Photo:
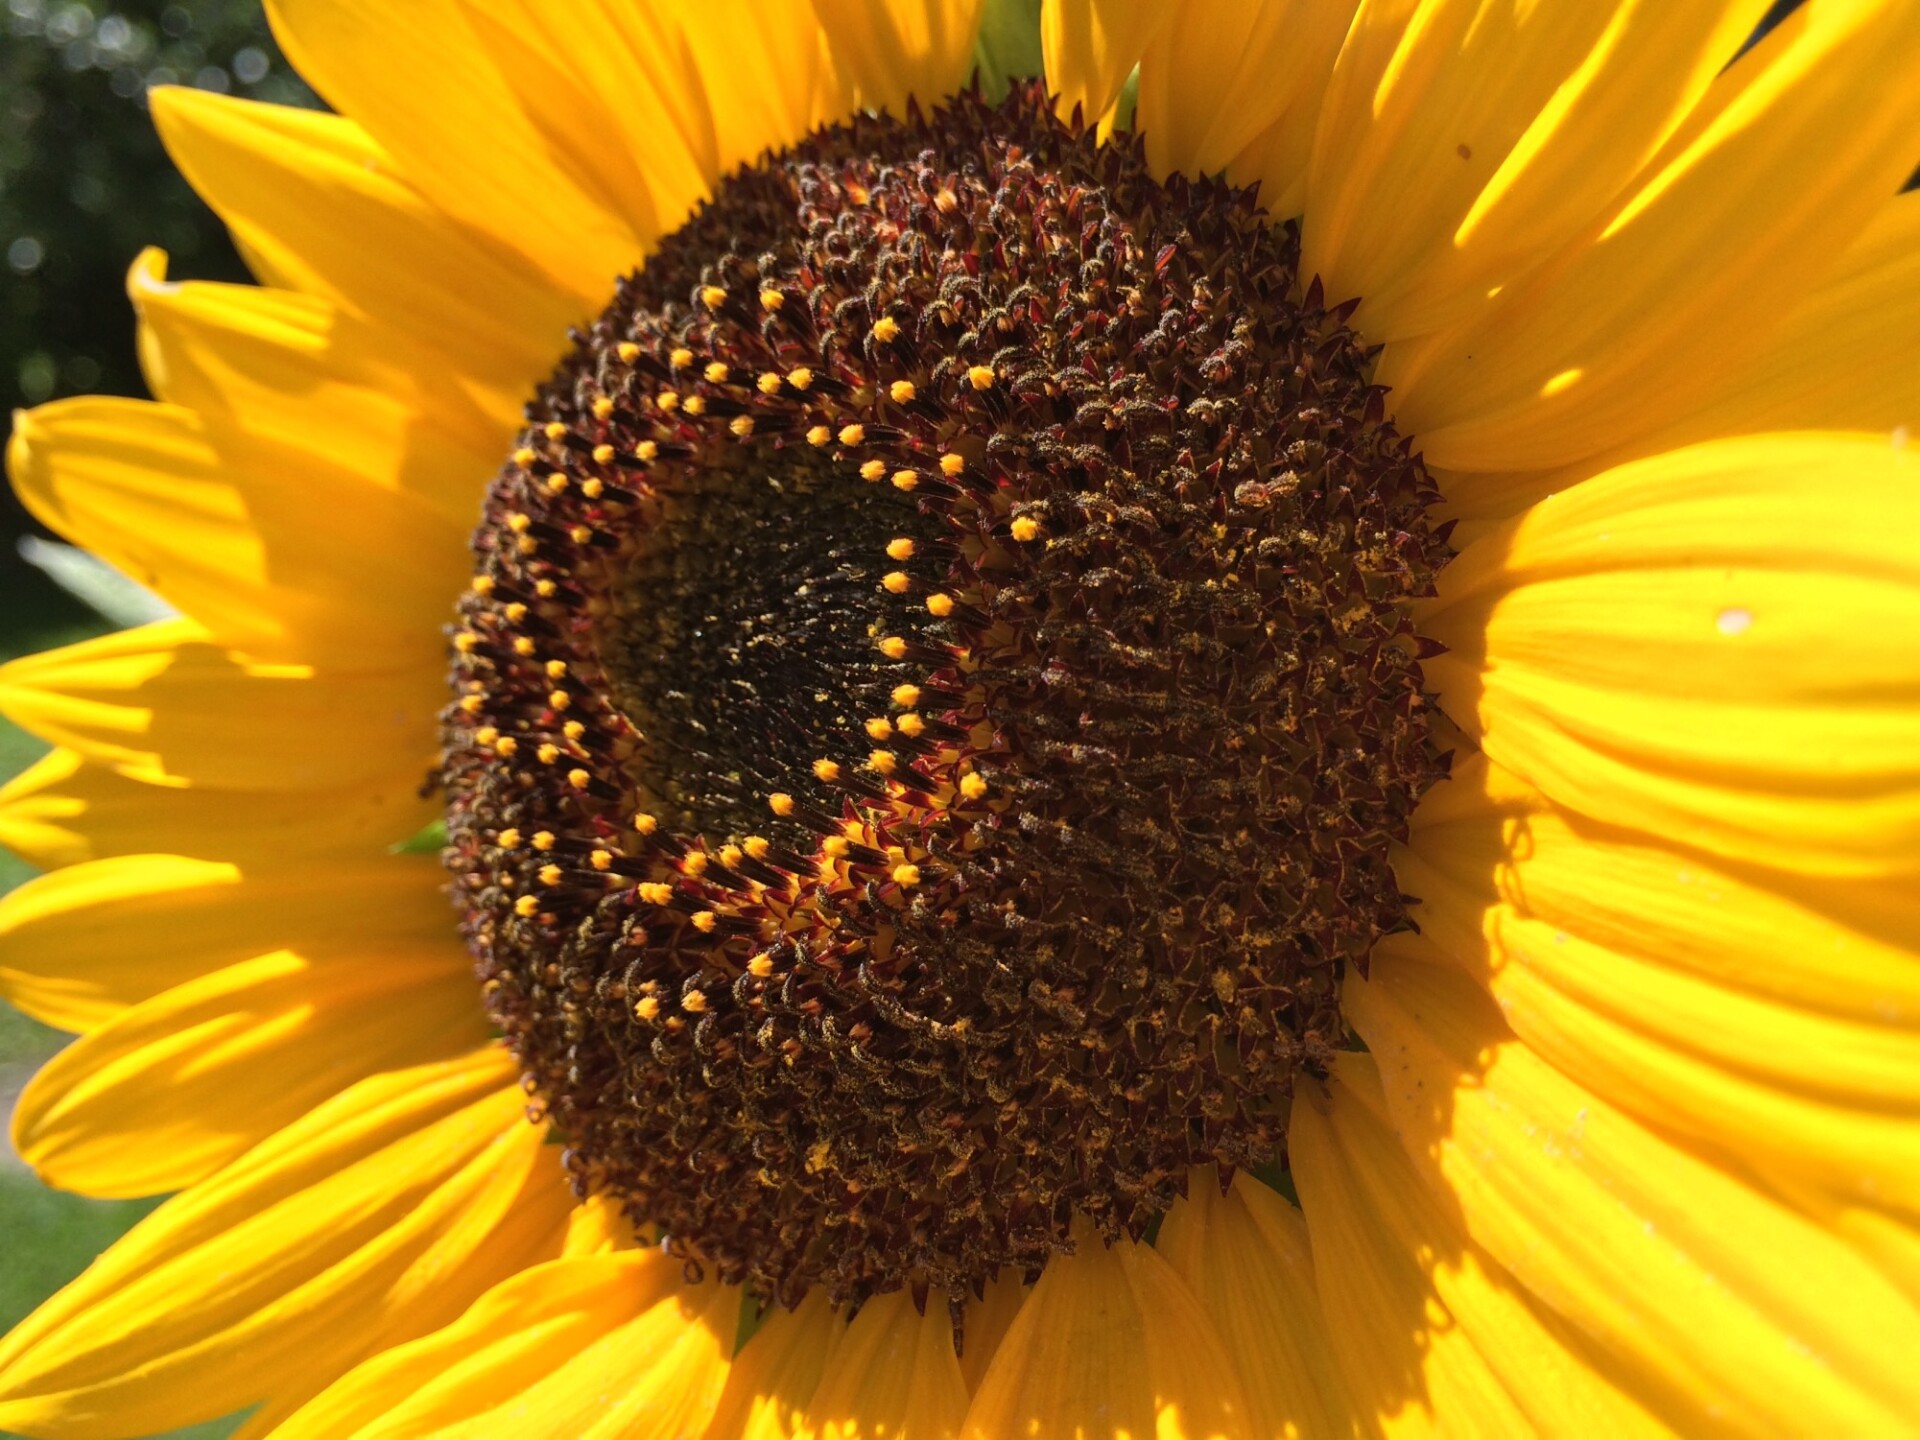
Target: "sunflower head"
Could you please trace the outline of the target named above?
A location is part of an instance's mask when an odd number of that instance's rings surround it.
[[[1297,279],[1297,236],[1227,184],[1153,179],[1138,142],[1098,145],[1027,86],[996,107],[970,92],[929,113],[855,119],[736,174],[621,290],[530,408],[530,424],[490,492],[453,653],[457,699],[445,718],[453,867],[491,1005],[561,1136],[580,1191],[610,1193],[693,1263],[792,1304],[814,1284],[842,1302],[904,1287],[961,1298],[1008,1266],[1035,1271],[1085,1216],[1106,1236],[1139,1238],[1202,1164],[1255,1167],[1281,1154],[1291,1087],[1344,1044],[1339,978],[1406,917],[1386,853],[1444,764],[1429,737],[1406,601],[1429,592],[1444,547],[1425,517],[1434,492],[1367,380],[1369,352]]]

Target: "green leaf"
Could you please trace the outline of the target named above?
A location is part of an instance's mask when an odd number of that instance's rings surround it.
[[[412,836],[389,847],[389,854],[438,854],[448,843],[448,833],[444,818],[436,818]]]
[[[1043,70],[1040,30],[1041,0],[985,0],[974,58],[983,92],[990,101],[1002,98],[1014,81],[1040,76]]]

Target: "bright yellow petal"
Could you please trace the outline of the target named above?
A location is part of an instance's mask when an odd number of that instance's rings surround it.
[[[1395,866],[1402,889],[1419,897],[1420,936],[1391,936],[1384,952],[1459,964],[1488,988],[1516,1033],[1561,1072],[1644,1119],[1740,1152],[1753,1166],[1869,1202],[1920,1208],[1920,1033],[1909,1018],[1920,1013],[1920,895],[1906,882],[1791,882],[1688,852],[1649,835],[1601,826],[1567,815],[1516,778],[1481,763],[1468,765],[1451,784],[1480,792],[1477,809],[1456,801],[1443,821],[1419,825]]]
[[[155,122],[174,162],[249,253],[263,258],[274,283],[331,300],[356,315],[452,358],[462,372],[517,404],[568,349],[566,326],[590,319],[605,300],[582,298],[544,276],[510,248],[435,209],[399,174],[393,158],[349,119],[310,111],[257,104],[197,91],[161,89],[151,97]]]
[[[846,117],[851,105],[811,6],[777,0],[762,0],[753,7],[751,23],[742,25],[738,11],[703,0],[666,0],[663,9],[680,29],[683,52],[696,69],[713,118],[716,147],[714,164],[721,175],[759,158],[765,151],[792,146],[816,125]]]
[[[1118,99],[1127,79],[1150,45],[1174,17],[1177,9],[1161,0],[1044,0],[1041,10],[1041,37],[1046,84],[1056,98],[1056,110],[1062,119],[1070,119],[1078,109],[1087,128],[1099,123],[1103,134],[1111,128]]]
[[[175,618],[18,659],[0,667],[0,710],[24,729],[138,780],[219,790],[315,790],[395,780],[415,789],[433,760],[435,715],[446,699],[440,664],[381,672],[316,671],[311,665],[261,663],[222,646],[196,621]]]
[[[52,1431],[81,1440],[166,1430],[247,1407],[272,1392],[318,1390],[367,1354],[445,1325],[495,1282],[556,1254],[571,1198],[539,1130],[526,1123],[511,1056],[492,1048],[463,1060],[363,1080],[210,1179],[164,1204],[0,1343],[0,1427]]]
[[[1330,75],[1356,7],[1356,0],[1280,0],[1252,5],[1242,0],[1204,0],[1182,7],[1178,23],[1162,28],[1139,58],[1138,128],[1145,140],[1150,168],[1157,174],[1225,175],[1234,185],[1260,185],[1259,202],[1277,219],[1299,214],[1305,201],[1308,162]]]
[[[1695,1411],[1682,1429],[1695,1434],[1708,1423],[1753,1433],[1895,1434],[1920,1410],[1920,1310],[1848,1244],[1700,1151],[1652,1131],[1556,1070],[1514,1038],[1483,990],[1453,970],[1376,954],[1370,982],[1348,977],[1343,1006],[1379,1065],[1394,1126],[1431,1192],[1457,1209],[1466,1231],[1535,1296],[1609,1351],[1627,1373]],[[1318,1262],[1320,1218],[1309,1205]]]
[[[470,567],[460,530],[412,497],[376,486],[331,464],[323,454],[255,440],[177,407],[104,396],[57,401],[17,416],[8,449],[9,470],[22,501],[43,522],[156,591],[225,644],[263,659],[377,669],[435,665],[445,651],[439,625]]]
[[[1463,470],[1528,470],[1572,463],[1663,425],[1711,393],[1717,378],[1767,345],[1790,308],[1816,285],[1906,179],[1913,162],[1910,140],[1920,122],[1920,88],[1902,83],[1920,64],[1920,12],[1902,3],[1809,5],[1711,85],[1705,100],[1631,186],[1555,257],[1458,325],[1412,345],[1388,346],[1377,379],[1392,388],[1397,421],[1435,466]]]
[[[446,944],[314,960],[282,950],[196,977],[135,1006],[68,1047],[39,1070],[20,1095],[13,1117],[13,1146],[50,1186],[100,1197],[137,1197],[175,1191],[197,1182],[347,1086],[375,1072],[453,1058],[484,1045],[487,1033],[466,954],[451,938]]]
[[[1019,1271],[1008,1268],[987,1284],[985,1296],[976,1301],[970,1298],[966,1305],[959,1360],[963,1378],[970,1394],[977,1393],[988,1368],[1026,1299],[1029,1289]]]
[[[1238,1375],[1224,1343],[1191,1291],[1151,1248],[1123,1241],[1108,1248],[1084,1225],[1076,1233],[1077,1254],[1051,1258],[994,1356],[966,1418],[964,1433],[971,1440],[1001,1440],[1015,1436],[1129,1436],[1166,1440],[1249,1440],[1253,1434]]]
[[[1333,299],[1363,297],[1356,324],[1376,343],[1420,334],[1472,312],[1579,233],[1654,156],[1766,11],[1766,0],[1725,0],[1704,4],[1544,4],[1489,7],[1470,0],[1366,4],[1339,59],[1316,144],[1303,241],[1303,274],[1321,274]]]
[[[902,117],[909,96],[917,99],[923,114],[960,88],[970,72],[984,0],[813,0],[813,9],[833,51],[837,72],[860,108],[886,111]]]
[[[685,1285],[680,1266],[657,1248],[564,1258],[522,1272],[497,1285],[451,1325],[374,1357],[346,1375],[271,1433],[278,1440],[411,1440],[415,1437],[513,1436],[520,1440],[659,1440],[699,1433],[724,1384],[740,1293],[735,1287]]]
[[[439,807],[413,793],[419,784],[266,794],[168,786],[132,779],[106,766],[88,763],[72,750],[55,750],[0,788],[0,842],[37,869],[52,870],[93,860],[155,852],[247,864],[277,859],[310,864],[380,855],[427,826]]]
[[[1920,621],[1920,452],[1899,453],[1882,437],[1806,434],[1729,439],[1627,465],[1553,497],[1468,547],[1440,578],[1441,598],[1421,621],[1422,632],[1452,648],[1425,666],[1450,715],[1477,736],[1490,756],[1572,809],[1734,857],[1825,874],[1890,874],[1920,869],[1920,648],[1909,642]]]
[[[622,216],[583,191],[573,180],[573,169],[522,111],[510,87],[474,35],[458,0],[411,0],[402,8],[364,0],[269,0],[267,9],[275,34],[297,70],[333,107],[363,126],[428,200],[447,216],[524,255],[592,312],[611,299],[614,281],[643,260],[642,247]],[[553,23],[564,23],[564,15],[554,6]]]
[[[904,1290],[870,1300],[858,1313],[828,1359],[799,1434],[810,1440],[955,1440],[966,1415],[969,1397],[953,1347],[953,1325],[947,1306],[935,1299],[920,1313]]]
[[[1377,1071],[1370,1056],[1343,1053],[1325,1092],[1297,1091],[1289,1136],[1295,1178],[1306,1214],[1329,1341],[1367,1426],[1389,1436],[1454,1435],[1639,1435],[1668,1433],[1615,1379],[1580,1337],[1519,1290],[1505,1271],[1471,1240],[1443,1201],[1427,1194],[1388,1124]]]
[[[777,1309],[764,1320],[735,1359],[720,1401],[704,1435],[704,1440],[795,1440],[807,1422],[807,1408],[832,1353],[846,1333],[847,1324],[832,1313],[823,1289],[815,1287],[794,1311]]]
[[[75,1032],[94,1029],[146,999],[214,969],[284,948],[312,957],[369,944],[446,940],[450,916],[430,857],[379,857],[359,865],[250,865],[146,853],[92,861],[36,878],[0,899],[0,996],[42,1022]]]
[[[322,452],[332,462],[376,484],[414,495],[462,530],[473,525],[485,485],[499,465],[519,420],[519,395],[507,416],[488,415],[450,379],[445,358],[346,313],[324,298],[256,286],[167,281],[165,254],[149,248],[129,271],[128,290],[139,314],[142,367],[155,396],[272,443]]]
[[[1351,1408],[1327,1344],[1306,1225],[1298,1211],[1264,1185],[1241,1173],[1224,1197],[1211,1167],[1194,1171],[1188,1196],[1168,1212],[1154,1246],[1202,1303],[1235,1363],[1251,1408],[1249,1432],[1259,1440],[1349,1435],[1354,1423]]]

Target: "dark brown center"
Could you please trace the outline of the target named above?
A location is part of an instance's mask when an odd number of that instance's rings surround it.
[[[1223,183],[1153,180],[1135,140],[1098,145],[1025,88],[997,107],[965,94],[923,119],[858,118],[734,175],[620,292],[532,404],[522,445],[488,493],[474,591],[462,602],[445,736],[451,866],[490,1010],[518,1055],[581,1193],[610,1193],[691,1263],[788,1304],[817,1284],[841,1302],[900,1288],[958,1299],[1008,1266],[1037,1270],[1084,1214],[1106,1236],[1140,1236],[1183,1188],[1190,1166],[1282,1164],[1290,1090],[1349,1040],[1338,1005],[1341,975],[1407,917],[1387,859],[1419,796],[1446,768],[1429,734],[1407,601],[1428,592],[1447,549],[1426,514],[1435,492],[1370,381],[1370,352],[1296,275],[1297,237]]]

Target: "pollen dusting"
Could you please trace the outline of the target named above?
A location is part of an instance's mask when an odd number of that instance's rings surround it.
[[[1434,490],[1370,380],[1371,353],[1297,273],[1297,236],[1223,183],[1152,180],[1137,138],[1105,144],[1056,120],[1037,86],[994,108],[967,94],[927,116],[860,118],[735,174],[619,293],[537,398],[476,535],[477,577],[449,634],[455,699],[444,714],[451,867],[484,992],[580,1193],[612,1196],[695,1269],[790,1305],[815,1286],[844,1303],[903,1288],[956,1305],[1008,1265],[1033,1273],[1082,1226],[1139,1238],[1180,1192],[1190,1167],[1283,1164],[1290,1093],[1347,1042],[1339,983],[1406,914],[1387,856],[1445,761],[1431,740],[1407,601],[1427,593],[1447,550],[1426,515]]]

